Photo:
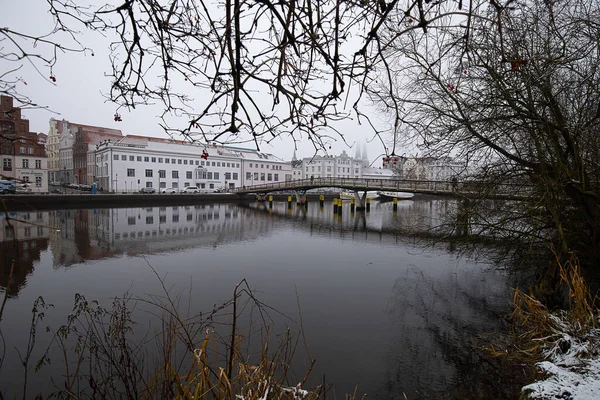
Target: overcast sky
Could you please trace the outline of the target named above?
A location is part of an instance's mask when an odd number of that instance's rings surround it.
[[[115,105],[106,101],[102,93],[107,93],[110,87],[110,79],[104,76],[111,70],[108,47],[109,40],[97,33],[82,31],[79,38],[84,45],[94,50],[94,55],[78,53],[59,54],[57,63],[53,71],[57,83],[49,82],[49,69],[41,63],[37,64],[41,73],[37,72],[27,60],[18,64],[0,60],[0,74],[21,64],[24,66],[13,76],[21,78],[28,84],[18,83],[21,93],[30,97],[35,103],[48,106],[54,113],[44,110],[24,110],[23,115],[30,120],[30,131],[48,133],[48,122],[50,118],[63,119],[82,124],[101,126],[122,130],[124,134],[132,134],[157,137],[168,137],[158,124],[162,108],[158,106],[148,106],[129,111],[121,109],[122,122],[114,122]],[[47,33],[53,29],[52,17],[48,12],[47,0],[19,0],[4,3],[0,16],[0,26],[31,35],[39,35]],[[329,154],[337,155],[345,150],[353,157],[356,152],[356,143],[362,147],[367,144],[369,159],[372,161],[385,150],[378,139],[373,140],[372,130],[366,124],[360,125],[353,119],[336,125],[346,136],[347,142],[355,147],[349,148],[340,140],[331,143]],[[267,145],[263,145],[261,150],[275,154],[287,160],[291,159],[295,147],[291,139],[283,137]],[[314,147],[306,140],[298,144],[297,157],[306,157],[314,155]],[[384,124],[383,118],[374,117],[378,122]],[[271,103],[265,100],[265,107],[270,109]],[[380,158],[373,166],[381,166]]]

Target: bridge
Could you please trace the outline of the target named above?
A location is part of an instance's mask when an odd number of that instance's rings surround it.
[[[474,181],[443,181],[409,180],[372,179],[352,178],[326,178],[306,179],[239,187],[234,190],[236,194],[255,194],[263,196],[269,193],[285,191],[300,192],[321,188],[337,188],[355,192],[359,206],[363,206],[367,191],[382,191],[414,193],[471,198],[480,198],[504,200],[523,200],[531,190],[531,186],[524,184],[492,184],[488,182]],[[363,192],[361,196],[358,192]]]

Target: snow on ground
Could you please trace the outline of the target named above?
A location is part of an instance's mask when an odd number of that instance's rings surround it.
[[[565,332],[573,331],[563,322],[562,327],[566,329],[556,335],[558,339],[552,341],[544,353],[546,360],[537,364],[538,368],[545,373],[545,378],[522,388],[525,398],[534,399],[596,400],[600,399],[600,329],[593,329],[585,334],[571,335]]]

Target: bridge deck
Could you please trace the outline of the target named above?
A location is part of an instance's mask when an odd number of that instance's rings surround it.
[[[242,194],[258,193],[263,194],[281,191],[301,191],[320,188],[337,188],[356,191],[385,191],[429,194],[476,198],[521,200],[525,199],[530,187],[526,185],[503,184],[493,185],[477,181],[460,181],[456,182],[448,181],[400,180],[374,179],[348,178],[316,178],[298,180],[241,187],[235,189],[235,193]]]

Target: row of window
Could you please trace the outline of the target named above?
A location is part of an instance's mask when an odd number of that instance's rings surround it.
[[[246,180],[263,181],[265,181],[265,177],[267,182],[268,181],[275,181],[275,182],[279,181],[279,174],[264,173],[260,173],[260,174],[256,172],[255,173],[247,172],[246,175]]]
[[[184,234],[200,232],[213,232],[217,231],[221,228],[215,225],[211,226],[206,226],[202,225],[197,227],[190,227],[170,228],[158,230],[147,231],[143,232],[144,231],[117,233],[114,234],[115,241],[116,240],[132,238],[139,238],[153,236],[153,237],[167,235],[165,236],[171,235]],[[151,222],[147,224],[153,224]]]
[[[350,173],[351,170],[350,167],[338,167],[338,173],[342,172],[345,173]],[[332,172],[332,168],[331,166],[327,166],[327,172]],[[321,172],[321,166],[318,166],[317,168],[317,172]],[[315,172],[315,168],[313,165],[311,168],[311,172]],[[359,173],[359,169],[357,167],[355,170],[355,174],[357,174]],[[309,166],[306,166],[306,172],[309,172]]]
[[[234,168],[240,168],[240,163],[235,163],[215,161],[205,161],[195,160],[181,159],[169,158],[141,156],[131,156],[114,154],[113,156],[113,160],[118,161],[142,162],[147,162],[173,164],[193,165],[225,167]]]
[[[10,158],[3,158],[3,170],[6,171],[12,171],[13,166],[12,163],[12,159]],[[29,163],[29,159],[23,159],[22,162],[22,168],[26,169],[30,168]],[[42,161],[40,160],[34,160],[35,169],[41,169],[42,167]]]
[[[221,177],[219,172],[202,171],[198,174],[197,179],[213,179],[217,180]],[[224,176],[226,180],[238,180],[238,173],[225,172]],[[127,177],[136,177],[136,169],[127,169]],[[158,177],[163,179],[167,177],[167,170],[158,170]],[[150,169],[145,169],[145,177],[153,177],[154,170]],[[175,179],[179,179],[179,171],[175,170],[171,172],[171,178]],[[185,171],[185,179],[193,179],[193,171]]]
[[[282,170],[282,166],[280,165],[273,165],[272,164],[271,169],[276,170]],[[258,163],[254,164],[253,163],[249,163],[249,167],[252,168],[253,168],[253,164],[255,168],[259,168],[259,164]],[[269,169],[269,164],[260,164],[260,168],[265,169],[263,168]]]

